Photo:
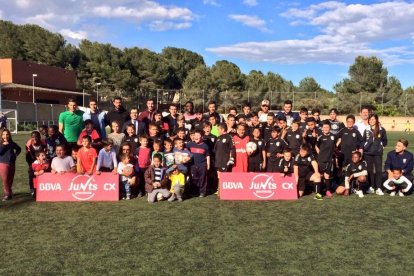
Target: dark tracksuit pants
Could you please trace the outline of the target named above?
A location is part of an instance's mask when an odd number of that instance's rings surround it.
[[[192,188],[191,190],[197,193],[202,194],[206,194],[207,188],[207,166],[206,162],[201,164],[195,164],[191,166],[191,178]]]

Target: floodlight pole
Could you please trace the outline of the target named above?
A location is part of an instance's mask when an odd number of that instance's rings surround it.
[[[35,78],[39,75],[35,74],[32,74],[32,90],[33,104],[35,103]]]
[[[100,81],[99,83],[96,83],[96,89],[97,97],[96,102],[97,100],[97,106],[99,103],[99,86],[101,85]]]

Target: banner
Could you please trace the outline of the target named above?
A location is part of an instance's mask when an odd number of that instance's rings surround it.
[[[37,187],[36,192],[36,201],[46,202],[69,201],[119,201],[119,176],[111,173],[103,173],[100,175],[83,175],[72,173],[58,174],[46,173],[35,178]]]
[[[220,199],[223,200],[293,200],[297,199],[297,187],[293,175],[289,175],[285,176],[279,173],[220,173]]]

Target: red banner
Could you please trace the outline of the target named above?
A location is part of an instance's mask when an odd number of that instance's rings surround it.
[[[37,183],[36,196],[36,201],[40,201],[44,202],[49,201],[53,202],[62,201],[119,201],[119,176],[111,173],[103,173],[100,175],[81,175],[73,173],[58,174],[46,173],[35,179]]]
[[[297,187],[293,175],[284,176],[283,174],[277,173],[220,173],[220,199],[223,200],[293,200],[297,199]]]

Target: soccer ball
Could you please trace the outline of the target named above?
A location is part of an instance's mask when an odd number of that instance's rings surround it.
[[[123,175],[127,177],[131,177],[134,173],[134,170],[132,166],[126,166],[122,171]]]
[[[247,153],[251,153],[250,154],[256,151],[257,150],[257,146],[256,143],[252,142],[248,142],[246,145],[246,149]]]
[[[157,201],[161,201],[165,199],[164,198],[162,194],[163,193],[157,193]]]

